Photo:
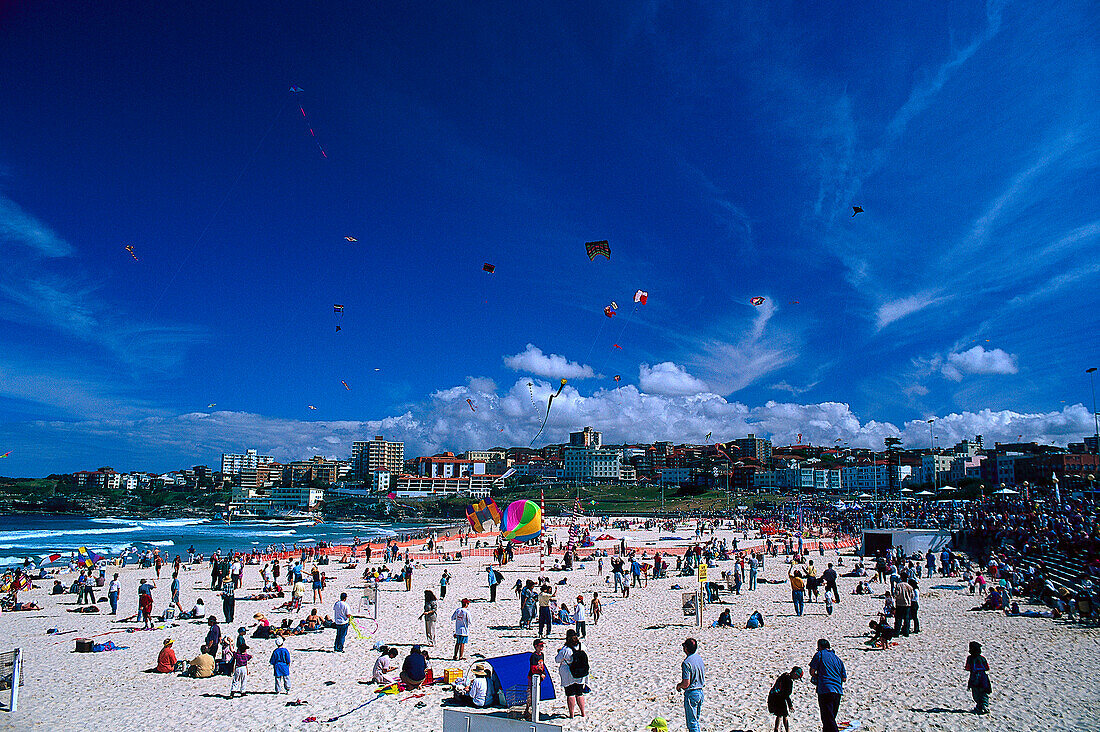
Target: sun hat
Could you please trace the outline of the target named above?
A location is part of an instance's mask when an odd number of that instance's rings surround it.
[[[492,668],[487,663],[479,662],[473,665],[471,669],[471,674],[475,676],[491,676],[492,672]]]
[[[663,730],[668,731],[668,724],[666,719],[658,717],[653,719],[646,727],[648,729]]]

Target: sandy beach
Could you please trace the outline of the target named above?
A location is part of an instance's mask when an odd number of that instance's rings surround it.
[[[1066,730],[1099,730],[1100,631],[1044,618],[1009,617],[992,612],[966,612],[978,602],[960,581],[921,578],[920,621],[922,630],[883,652],[867,646],[867,624],[883,604],[880,596],[853,596],[854,578],[840,578],[841,601],[829,617],[822,602],[808,603],[802,618],[793,613],[785,557],[769,558],[759,577],[783,582],[724,597],[706,608],[702,630],[682,614],[678,584],[692,589],[693,578],[670,576],[633,590],[628,599],[617,599],[592,560],[569,572],[548,572],[555,582],[567,576],[568,584],[556,587],[559,600],[600,592],[604,611],[599,624],[588,623],[587,646],[592,669],[586,718],[567,719],[553,655],[560,648],[566,627],[556,626],[545,650],[559,696],[541,709],[566,730],[642,730],[653,717],[667,717],[671,729],[684,729],[684,714],[677,684],[684,637],[696,636],[708,671],[702,725],[709,732],[772,729],[765,698],[775,677],[795,664],[807,668],[819,638],[828,638],[848,669],[840,720],[860,720],[867,730],[1021,730],[1040,726]],[[412,644],[426,642],[420,615],[424,589],[436,590],[444,564],[424,560],[416,567],[411,593],[399,581],[380,584],[378,621],[360,620],[363,639],[349,632],[346,654],[332,653],[334,631],[287,638],[292,663],[290,696],[274,696],[270,659],[274,640],[252,640],[247,696],[230,700],[228,676],[199,680],[149,672],[165,639],[171,637],[181,661],[195,657],[208,627],[203,621],[169,620],[153,631],[102,633],[140,627],[106,615],[69,613],[76,595],[49,596],[49,580],[19,597],[39,603],[44,610],[0,615],[1,650],[23,648],[25,680],[17,713],[0,713],[0,726],[10,729],[65,729],[382,730],[412,732],[441,729],[441,702],[451,694],[439,683],[421,697],[409,692],[378,696],[368,683],[377,642],[400,647],[402,660]],[[497,603],[488,603],[484,556],[446,565],[453,578],[441,609],[431,666],[439,676],[446,667],[466,668],[479,658],[529,651],[536,631],[519,629],[519,604],[511,588],[517,579],[537,578],[539,556],[523,554],[504,567]],[[982,642],[993,687],[990,716],[974,717],[963,666],[971,640]],[[323,569],[331,576],[319,613],[330,614],[340,591],[347,591],[354,614],[364,585],[359,567],[343,570],[335,561]],[[209,588],[208,564],[181,572],[182,604],[188,609],[199,595],[221,622],[221,601]],[[304,617],[314,605],[306,601],[297,615],[273,611],[280,601],[237,601],[235,623],[221,623],[224,634],[234,635],[238,626],[254,627],[253,613],[265,612],[274,621]],[[450,615],[464,596],[471,599],[472,624],[466,662],[452,662]],[[792,730],[821,729],[813,687],[805,680],[795,685]],[[691,543],[692,528],[684,524],[676,533],[683,542],[658,542],[658,532],[629,529],[630,545],[648,553]],[[155,573],[131,566],[121,570],[120,618],[135,614],[138,581]],[[76,637],[95,637],[127,648],[103,653],[74,653]],[[155,590],[154,612],[159,616],[168,600],[171,571],[167,565]],[[259,566],[247,566],[242,594],[260,591]],[[709,627],[721,610],[730,607],[735,628]],[[763,629],[744,629],[745,619],[756,609],[766,618]],[[728,530],[716,534],[747,547],[760,542]],[[838,558],[833,550],[822,557],[810,554],[819,567]],[[298,697],[309,703],[289,708],[285,703]],[[76,576],[65,572],[59,578],[68,586]],[[850,549],[841,574],[853,565]],[[712,576],[733,563],[721,562]],[[615,541],[596,544],[612,550]],[[55,627],[66,635],[46,634]]]

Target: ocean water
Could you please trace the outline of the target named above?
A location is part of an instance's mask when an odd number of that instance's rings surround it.
[[[102,555],[115,556],[132,549],[158,548],[171,559],[177,554],[185,557],[188,547],[194,545],[196,552],[209,555],[214,549],[245,551],[263,548],[271,544],[306,545],[322,541],[348,545],[355,536],[362,538],[377,538],[421,531],[444,524],[367,521],[328,522],[316,525],[304,519],[270,520],[235,520],[230,526],[217,519],[182,518],[178,519],[107,518],[80,516],[10,515],[0,515],[0,566],[22,563],[25,557],[59,553],[66,557],[81,546]]]

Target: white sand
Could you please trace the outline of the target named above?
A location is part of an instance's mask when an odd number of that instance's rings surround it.
[[[699,628],[682,616],[679,592],[668,589],[674,582],[690,587],[691,578],[671,577],[632,591],[630,599],[616,600],[591,561],[568,575],[568,586],[558,588],[560,599],[600,591],[605,611],[599,626],[589,622],[587,643],[592,667],[587,719],[566,719],[564,698],[543,705],[566,730],[641,730],[653,716],[666,716],[672,729],[685,729],[680,696],[672,690],[678,680],[682,638],[695,634],[708,669],[703,722],[707,732],[772,729],[764,699],[776,675],[796,664],[807,668],[819,637],[827,637],[848,669],[840,720],[859,719],[870,730],[1100,730],[1100,633],[1055,621],[964,611],[978,602],[951,581],[921,579],[921,631],[885,652],[867,649],[867,625],[882,599],[848,594],[856,581],[841,577],[841,602],[829,618],[822,603],[807,603],[805,617],[794,617],[788,585],[764,585],[729,599],[735,626],[758,608],[767,619],[763,630]],[[47,596],[49,581],[20,597],[44,605],[45,611],[0,614],[0,650],[17,646],[25,651],[25,685],[16,714],[0,713],[0,725],[11,729],[242,730],[290,729],[423,731],[441,729],[440,701],[451,694],[436,685],[423,697],[385,696],[331,724],[302,723],[306,716],[327,720],[375,697],[374,688],[357,682],[368,677],[377,654],[370,649],[375,641],[402,646],[402,659],[411,644],[425,641],[420,614],[424,588],[437,589],[442,566],[428,563],[415,570],[413,591],[405,593],[403,583],[382,583],[379,630],[365,641],[349,633],[346,654],[331,653],[334,631],[287,639],[292,658],[291,696],[274,696],[269,659],[275,641],[252,640],[247,697],[228,700],[228,677],[198,680],[141,672],[154,666],[164,638],[172,636],[180,660],[193,658],[206,633],[206,623],[185,620],[159,631],[112,634],[101,638],[130,648],[108,653],[74,654],[75,638],[130,626],[108,617],[66,613],[76,596]],[[483,557],[449,566],[453,578],[446,600],[441,603],[432,668],[465,667],[479,654],[490,656],[529,651],[535,631],[518,631],[519,605],[510,588],[517,578],[537,577],[537,553],[507,565],[496,604],[487,603]],[[974,717],[963,666],[970,640],[982,642],[994,690],[989,717]],[[466,663],[450,663],[452,626],[447,620],[462,596],[476,599]],[[209,569],[205,566],[181,573],[185,609],[200,595],[221,620],[221,600],[209,589]],[[820,730],[813,687],[805,680],[795,686],[792,730]],[[324,569],[338,578],[329,584],[321,614],[332,614],[331,603],[346,588],[356,609],[362,568],[341,571],[335,563]],[[288,615],[271,612],[277,601],[237,602],[236,623],[221,625],[230,638],[260,610],[276,621]],[[137,581],[153,571],[125,568],[119,618],[135,613]],[[166,566],[154,596],[157,615],[167,602],[171,568]],[[553,658],[565,631],[557,625],[545,651],[560,694]],[[785,578],[786,563],[768,558],[762,578]],[[246,567],[244,593],[260,589],[258,567]],[[656,541],[656,533],[631,529],[632,545]],[[725,605],[710,605],[704,614],[708,627]],[[45,635],[50,627],[81,632],[57,637]],[[309,701],[307,706],[285,707],[296,696]]]

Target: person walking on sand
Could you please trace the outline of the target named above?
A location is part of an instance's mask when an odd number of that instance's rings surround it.
[[[437,609],[438,603],[433,591],[427,588],[424,592],[424,598],[423,611],[420,617],[424,620],[426,636],[429,645],[434,646],[435,638],[435,625],[437,617]]]
[[[469,627],[471,619],[469,614],[468,607],[470,603],[469,599],[463,598],[461,601],[461,607],[455,610],[451,618],[455,625],[454,638],[455,636],[455,647],[453,656],[453,660],[464,660],[465,656],[465,647],[468,641]]]
[[[804,606],[803,602],[805,587],[805,582],[801,570],[793,568],[789,576],[792,593],[792,600],[796,616],[802,616]]]
[[[816,686],[823,732],[839,732],[836,720],[843,691],[843,683],[847,680],[844,664],[831,649],[829,641],[821,638],[817,645],[818,650],[812,659],[809,667],[811,680]]]
[[[340,594],[340,599],[333,605],[333,616],[332,620],[336,633],[334,644],[334,651],[343,653],[346,636],[352,617],[350,610],[346,602],[347,598],[347,593],[345,592]]]
[[[974,714],[984,715],[989,713],[989,698],[991,691],[991,685],[987,674],[989,667],[988,663],[981,653],[981,644],[977,642],[970,642],[969,647],[969,652],[964,669],[970,673],[967,687],[971,692],[975,702]]]
[[[779,732],[781,722],[785,732],[789,732],[789,723],[788,719],[789,713],[793,708],[791,698],[793,691],[793,682],[799,680],[803,677],[803,671],[800,667],[794,666],[791,671],[782,673],[777,679],[770,690],[767,702],[769,712],[776,716],[773,732]]]
[[[450,578],[449,570],[445,569],[444,570],[439,581],[440,591],[439,599],[442,600],[446,598],[447,588]]]
[[[549,636],[552,632],[553,623],[551,606],[555,598],[555,594],[549,585],[541,585],[538,597],[538,632],[540,637]],[[545,625],[545,633],[542,631]]]
[[[118,600],[121,588],[121,585],[119,581],[119,574],[115,573],[111,582],[109,585],[108,596],[111,608],[110,615],[117,615]]]
[[[275,639],[276,647],[271,656],[270,661],[274,674],[275,694],[281,693],[285,694],[289,694],[289,679],[291,660],[289,652],[284,646],[284,638],[280,636]]]
[[[488,585],[490,593],[490,602],[496,602],[497,588],[500,582],[498,574],[491,564],[486,567]]]
[[[697,652],[698,644],[696,639],[689,637],[683,642],[682,648],[686,656],[681,665],[681,680],[675,689],[684,692],[684,704],[686,724],[688,732],[700,732],[700,719],[703,700],[703,691],[705,684],[705,671],[703,661]]]
[[[597,593],[593,592],[590,611],[593,625],[598,625],[599,619],[602,611],[602,607]]]
[[[320,571],[318,566],[314,565],[311,569],[312,597],[312,603],[323,603],[323,584]]]

